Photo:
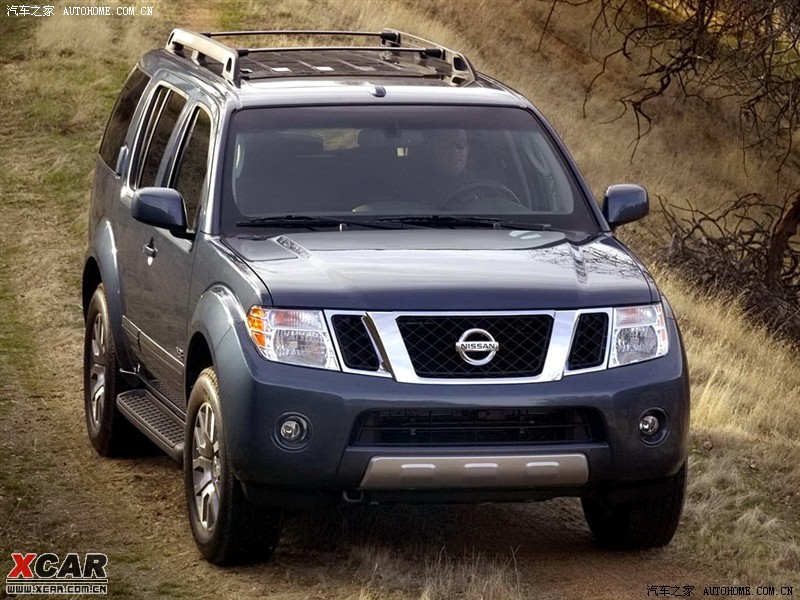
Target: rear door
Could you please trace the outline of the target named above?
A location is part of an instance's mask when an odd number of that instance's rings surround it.
[[[89,221],[90,235],[99,227],[107,227],[111,229],[120,288],[119,293],[122,303],[123,327],[129,342],[128,347],[136,351],[138,347],[138,335],[134,328],[129,326],[131,315],[138,312],[141,296],[141,273],[140,248],[136,246],[144,226],[133,220],[130,210],[131,195],[127,183],[127,171],[131,149],[137,136],[138,124],[147,119],[152,89],[150,76],[137,67],[130,74],[118,98],[106,128],[99,152],[100,159],[97,163]]]

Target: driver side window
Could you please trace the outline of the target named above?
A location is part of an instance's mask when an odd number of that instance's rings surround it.
[[[159,185],[160,181],[158,179],[167,145],[181,113],[186,103],[186,99],[178,93],[162,86],[154,95],[150,121],[143,140],[139,173],[134,188],[147,187]]]
[[[192,117],[175,171],[172,187],[181,193],[184,201],[188,226],[190,230],[196,230],[196,222],[200,207],[207,191],[208,181],[208,161],[211,127],[211,121],[208,113],[203,108],[197,108]]]

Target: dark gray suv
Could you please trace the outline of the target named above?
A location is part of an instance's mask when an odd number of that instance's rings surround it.
[[[88,248],[83,275],[86,422],[92,444],[103,457],[130,452],[146,437],[183,465],[189,520],[199,549],[209,561],[220,564],[265,558],[276,548],[284,509],[330,503],[526,501],[578,495],[598,544],[623,549],[657,547],[670,542],[679,521],[685,491],[689,400],[687,368],[675,316],[644,266],[613,235],[613,227],[647,215],[648,195],[639,185],[611,185],[600,208],[553,129],[524,97],[477,71],[462,54],[399,31],[365,32],[294,32],[367,45],[239,48],[219,40],[268,39],[276,32],[194,33],[176,28],[164,49],[151,51],[132,69],[113,111],[99,152],[91,200]]]

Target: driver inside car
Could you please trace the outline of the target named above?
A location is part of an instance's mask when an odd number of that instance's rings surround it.
[[[462,129],[445,129],[427,131],[428,143],[427,148],[430,153],[430,169],[428,187],[433,199],[437,205],[444,207],[445,202],[456,192],[471,182],[467,167],[470,154],[469,141],[466,131]]]
[[[462,129],[451,129],[432,132],[435,136],[431,144],[434,164],[440,168],[441,172],[457,179],[464,173],[469,159],[469,143],[466,132]],[[463,184],[463,178],[458,182]]]
[[[426,158],[427,166],[424,186],[428,191],[429,202],[444,212],[456,213],[489,212],[495,211],[508,212],[517,212],[520,208],[520,201],[516,193],[495,177],[496,165],[490,160],[479,155],[476,140],[466,130],[459,128],[433,129],[426,132],[426,151],[430,154]],[[479,166],[490,167],[481,170]]]

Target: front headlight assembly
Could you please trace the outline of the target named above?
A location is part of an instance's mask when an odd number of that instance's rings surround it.
[[[613,324],[609,368],[648,360],[666,355],[669,348],[668,336],[663,309],[660,303],[655,305],[615,308],[613,312]]]
[[[330,335],[322,312],[314,310],[295,310],[264,308],[256,306],[249,311],[247,319],[249,333],[262,356],[269,360],[282,363],[333,370],[340,370]]]

